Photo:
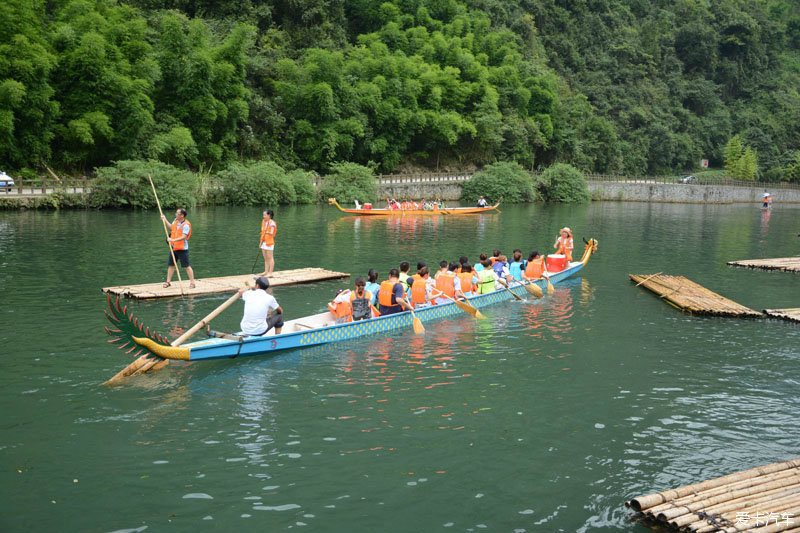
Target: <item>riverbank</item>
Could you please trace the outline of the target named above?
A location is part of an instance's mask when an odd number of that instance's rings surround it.
[[[588,186],[593,201],[607,201],[714,204],[761,203],[764,191],[769,191],[775,204],[791,204],[800,203],[800,188],[786,188],[786,184],[756,182],[751,185],[705,184],[685,184],[673,182],[657,182],[651,179],[623,178],[599,179],[595,176],[587,176]],[[419,200],[437,198],[450,203],[460,201],[463,184],[470,178],[470,174],[433,174],[425,175],[378,176],[376,205],[390,198]],[[0,197],[0,210],[41,209],[91,209],[90,188],[74,193],[67,190],[33,196],[9,194]],[[315,183],[318,193],[320,185]]]

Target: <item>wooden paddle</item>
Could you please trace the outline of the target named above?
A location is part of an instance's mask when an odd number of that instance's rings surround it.
[[[140,357],[135,360],[124,369],[104,383],[104,385],[109,385],[127,376],[144,373],[151,370],[156,370],[164,367],[169,363],[168,359],[153,358],[148,354]],[[171,346],[178,346],[207,324],[224,310],[241,297],[242,292],[238,291],[222,304],[187,331],[170,343]]]
[[[515,293],[511,291],[506,282],[502,278],[498,278],[497,281],[499,281],[504,288],[506,290],[512,294],[517,300],[523,300],[523,298],[519,296]]]
[[[528,293],[532,295],[536,298],[542,298],[544,294],[543,293],[540,287],[532,282],[527,283],[522,285]]]
[[[258,261],[258,259],[262,254],[260,248],[257,253],[257,255],[254,261],[253,266],[251,269],[251,273],[254,273],[254,271]]]
[[[163,224],[163,219],[162,222],[167,240],[167,242],[175,269],[177,273],[181,295],[184,296],[185,294],[183,286],[179,267],[172,247],[169,243],[169,232],[167,228],[166,224]],[[151,185],[155,198],[160,215],[163,217],[163,213],[160,204],[152,179],[150,174],[148,172],[148,179]]]
[[[413,318],[412,323],[413,329],[416,334],[425,334],[425,329],[421,321],[415,314],[413,308],[409,308]]]
[[[554,287],[550,281],[550,276],[548,272],[547,271],[547,266],[546,257],[543,257],[542,260],[543,270],[542,277],[544,277],[547,281],[547,289],[548,293],[552,293],[554,291]]]
[[[477,319],[484,319],[486,318],[478,309],[473,306],[466,300],[463,301],[455,299],[442,292],[439,292],[440,295],[454,302],[459,308],[468,313]]]

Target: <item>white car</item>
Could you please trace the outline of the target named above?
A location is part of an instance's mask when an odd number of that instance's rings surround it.
[[[7,190],[15,185],[14,180],[4,172],[0,170],[0,188],[3,188]]]

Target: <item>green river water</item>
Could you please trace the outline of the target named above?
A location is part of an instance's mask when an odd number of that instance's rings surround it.
[[[496,249],[550,250],[559,227],[570,225],[578,237],[597,237],[600,249],[579,276],[566,281],[541,301],[505,302],[482,310],[489,320],[477,321],[465,315],[425,323],[425,336],[403,331],[262,357],[171,365],[165,370],[110,388],[99,385],[127,364],[129,357],[106,342],[103,286],[163,280],[167,253],[157,214],[150,212],[0,212],[0,395],[3,413],[0,434],[0,532],[220,531],[397,532],[518,532],[649,531],[629,519],[625,499],[800,455],[800,327],[784,321],[689,317],[629,281],[628,273],[682,275],[753,309],[800,307],[800,278],[795,274],[728,268],[726,261],[798,255],[800,207],[778,205],[769,213],[750,205],[716,206],[606,202],[574,207],[504,206],[502,214],[412,219],[358,219],[324,206],[277,208],[276,270],[317,266],[361,275],[372,266],[384,274],[403,259],[437,261]],[[261,209],[215,207],[192,209],[191,261],[199,278],[249,272],[255,256]],[[224,301],[228,294],[130,303],[130,309],[156,331],[174,337]],[[290,318],[321,312],[337,288],[351,285],[347,280],[275,288],[274,294]],[[242,314],[239,302],[214,320],[215,329],[235,331]]]

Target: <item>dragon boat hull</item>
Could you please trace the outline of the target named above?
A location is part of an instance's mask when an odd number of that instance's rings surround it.
[[[422,215],[426,216],[447,215],[477,214],[490,212],[496,210],[500,204],[498,201],[494,206],[480,207],[469,207],[447,208],[428,210],[404,210],[400,209],[396,210],[384,209],[350,209],[341,207],[333,198],[329,200],[329,204],[335,206],[342,212],[350,214],[368,216],[415,216]]]
[[[254,337],[236,337],[227,335],[223,338],[214,338],[183,344],[179,346],[167,346],[146,338],[133,338],[137,344],[159,357],[193,361],[211,359],[243,357],[268,354],[279,351],[336,342],[406,328],[412,325],[413,317],[409,311],[355,322],[336,324],[333,315],[328,312],[287,321],[280,335],[274,335],[274,329],[264,336]],[[423,322],[458,314],[463,312],[454,302],[415,310],[416,317]],[[549,275],[550,282],[555,284],[572,276],[582,270],[596,247],[596,240],[588,243],[583,258],[579,261],[570,263],[565,270]],[[501,289],[485,294],[469,296],[468,301],[473,307],[479,308],[514,298],[508,290]],[[516,282],[509,290],[518,296],[524,297],[529,295],[522,283]],[[546,278],[529,282],[546,292],[548,283]]]

